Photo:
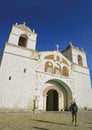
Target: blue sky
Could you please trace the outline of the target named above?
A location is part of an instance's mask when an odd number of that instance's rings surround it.
[[[56,50],[56,44],[59,44],[60,48],[60,50],[64,50],[68,45],[69,41],[71,41],[72,42],[74,46],[84,49],[87,55],[89,70],[90,68],[91,80],[92,82],[92,45],[91,47],[92,41],[92,0],[1,0],[0,3],[0,51],[1,51],[4,44],[7,39],[9,32],[13,23],[14,25],[16,22],[20,24],[26,21],[26,25],[30,27],[31,29],[35,29],[38,35],[37,40],[37,49],[38,51],[51,50]]]

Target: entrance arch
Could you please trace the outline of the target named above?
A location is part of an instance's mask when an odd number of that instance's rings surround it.
[[[46,85],[45,89],[43,90],[44,102],[43,101],[44,105],[43,103],[44,107],[43,105],[44,110],[49,111],[56,111],[60,110],[58,111],[64,110],[68,110],[69,107],[71,103],[73,98],[72,99],[72,94],[71,90],[68,85],[64,82],[58,79],[54,79],[47,81],[45,85]]]
[[[52,89],[50,89],[47,94],[46,107],[46,111],[58,111],[58,92],[56,90]]]

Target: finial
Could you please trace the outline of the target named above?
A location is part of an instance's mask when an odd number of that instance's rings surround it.
[[[82,48],[81,49],[84,53],[84,49]]]
[[[24,21],[23,23],[24,27],[26,23]]]
[[[59,46],[60,45],[56,44],[57,51],[59,51]]]
[[[80,49],[78,47],[75,48]]]
[[[35,29],[33,29],[33,33],[35,33]]]
[[[72,42],[70,40],[69,44],[72,46]]]

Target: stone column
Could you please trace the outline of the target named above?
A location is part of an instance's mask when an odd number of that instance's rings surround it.
[[[64,109],[64,104],[63,97],[61,96],[59,96],[59,111],[63,111]]]
[[[44,95],[43,98],[43,110],[46,111],[46,103],[47,95]]]

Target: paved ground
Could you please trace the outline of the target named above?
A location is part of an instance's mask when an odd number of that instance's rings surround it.
[[[78,127],[75,127],[74,124],[71,124],[71,113],[69,112],[53,112],[37,113],[34,114],[30,113],[0,113],[0,130],[92,130],[92,111],[86,111],[82,110],[78,112]]]

